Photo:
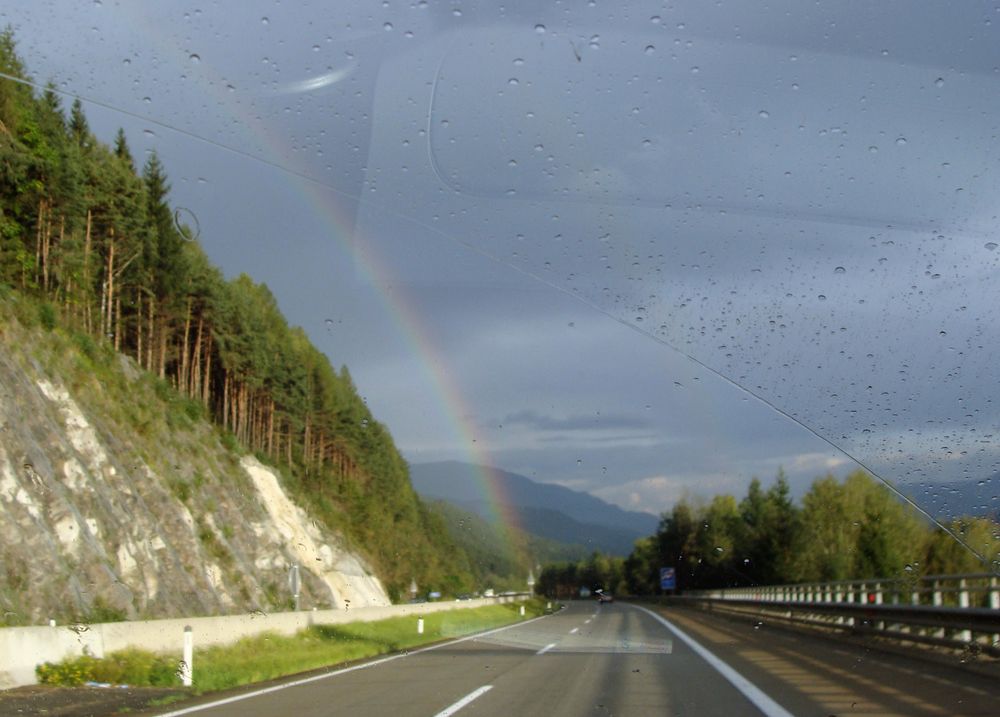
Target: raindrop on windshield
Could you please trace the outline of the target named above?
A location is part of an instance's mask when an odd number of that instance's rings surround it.
[[[183,207],[178,207],[174,213],[174,221],[175,227],[183,239],[189,241],[196,241],[200,236],[200,224],[194,213],[188,209]]]
[[[655,46],[653,45],[647,45],[644,49],[644,53],[647,55],[651,55],[655,53]]]
[[[898,146],[902,146],[906,144],[907,142],[906,138],[901,136],[900,136],[895,141]]]
[[[834,273],[839,274],[845,274],[846,272],[846,268],[842,266],[838,266],[834,268]]]
[[[769,112],[766,110],[760,110],[758,114],[759,118],[766,119],[770,117]]]
[[[934,83],[937,88],[943,87],[944,83],[944,79],[942,77],[938,77]]]
[[[195,53],[193,53],[189,55],[189,59],[193,64],[197,64],[200,63],[201,59],[199,55]]]
[[[996,242],[990,242],[985,243],[983,247],[990,251],[993,251],[997,249],[998,245]]]
[[[536,24],[534,29],[537,34],[545,34],[547,30],[546,31],[546,26],[542,24]]]
[[[385,22],[383,25],[383,30],[387,32],[389,32],[393,30],[393,24],[389,22]]]

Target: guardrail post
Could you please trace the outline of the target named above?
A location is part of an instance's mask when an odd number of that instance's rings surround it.
[[[932,584],[932,606],[939,607],[943,605],[943,601],[940,581],[935,579]],[[942,628],[938,628],[932,632],[935,637],[943,638],[945,635],[945,630]]]
[[[855,587],[854,583],[850,583],[848,587],[847,598],[847,602],[852,604],[855,603]],[[845,621],[847,625],[853,627],[855,624],[855,620],[853,616],[849,616]]]
[[[875,583],[875,605],[882,605],[884,602],[884,595],[883,588],[881,583]],[[875,624],[876,629],[881,630],[885,630],[886,625],[884,621],[878,620]]]
[[[183,646],[182,661],[180,667],[180,674],[183,686],[187,687],[191,687],[193,682],[193,632],[191,626],[185,626],[183,636]]]
[[[967,586],[967,582],[965,578],[961,578],[959,581],[959,591],[958,596],[960,608],[969,608],[970,606],[969,594]],[[958,632],[958,638],[966,643],[970,643],[972,640],[972,635],[971,630],[965,629]]]
[[[996,610],[1000,610],[1000,590],[998,590],[999,585],[997,577],[990,577],[989,584],[988,603],[990,608]],[[991,644],[996,647],[1000,647],[1000,634],[995,633],[991,637]]]
[[[844,593],[841,586],[838,585],[834,594],[834,603],[844,603]],[[837,624],[843,625],[845,621],[844,615],[839,615],[836,620]]]

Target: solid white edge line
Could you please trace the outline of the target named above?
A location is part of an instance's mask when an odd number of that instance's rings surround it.
[[[544,654],[556,646],[556,643],[550,643],[537,651],[535,655],[542,655]]]
[[[434,717],[449,717],[485,693],[492,689],[492,685],[485,685],[475,690],[435,715]]]
[[[548,615],[542,615],[537,617],[437,644],[384,657],[360,664],[280,684],[177,710],[159,714],[158,717],[177,717],[232,703],[336,676],[347,673],[376,666],[399,659],[484,637],[548,617]]]
[[[644,607],[637,605],[630,605],[630,607],[643,611],[658,621],[689,647],[727,680],[767,717],[793,717],[793,715],[751,682],[687,634],[660,615]]]

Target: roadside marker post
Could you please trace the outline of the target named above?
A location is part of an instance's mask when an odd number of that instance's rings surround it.
[[[524,605],[521,605],[519,609],[519,613],[521,617],[524,617],[525,615],[525,609]]]
[[[424,622],[423,618],[418,618],[417,625],[417,633],[419,634],[423,634],[424,632]]]
[[[191,626],[185,626],[184,630],[183,647],[183,653],[181,667],[181,676],[183,686],[188,687],[192,686],[193,670],[193,632]]]

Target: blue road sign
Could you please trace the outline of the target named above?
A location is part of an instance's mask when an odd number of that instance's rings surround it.
[[[660,567],[660,586],[662,590],[672,590],[676,589],[676,576],[674,567]]]

